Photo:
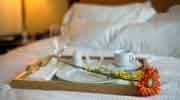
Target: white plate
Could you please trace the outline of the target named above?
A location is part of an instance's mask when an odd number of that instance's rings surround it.
[[[64,67],[59,69],[56,74],[57,77],[63,80],[68,81],[82,83],[95,83],[97,84],[104,83],[102,84],[107,83],[122,84],[129,84],[129,82],[127,81],[122,80],[118,79],[107,79],[107,77],[102,75],[96,74],[95,73],[87,72],[83,70],[75,68],[72,67],[67,65],[68,66],[64,66]]]

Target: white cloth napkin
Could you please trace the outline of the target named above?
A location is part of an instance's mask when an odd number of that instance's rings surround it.
[[[46,66],[42,67],[37,71],[33,73],[26,78],[28,80],[51,80],[53,76],[54,76],[58,69],[56,66],[57,60],[55,59],[51,59],[51,60]]]

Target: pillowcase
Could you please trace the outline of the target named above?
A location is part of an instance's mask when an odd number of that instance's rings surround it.
[[[146,3],[141,3],[129,4],[121,6],[106,6],[98,5],[80,4],[76,4],[74,5],[72,11],[73,9],[72,20],[79,20],[83,19],[91,21],[109,22],[114,23],[123,21],[140,22],[145,22],[151,18],[156,12],[155,11],[152,7],[150,2],[144,2]]]
[[[67,14],[66,14],[63,27],[65,27],[65,33],[67,33],[68,37],[70,37],[71,42],[68,44],[73,45],[84,45],[89,46],[93,48],[102,48],[106,46],[112,39],[113,36],[114,38],[114,31],[118,29],[119,30],[126,26],[127,24],[132,23],[143,22],[147,20],[155,14],[155,10],[151,7],[149,2],[145,3],[131,4],[127,5],[114,7],[106,6],[89,5],[85,4],[75,4]]]
[[[139,53],[151,54],[165,56],[169,56],[180,57],[180,44],[179,46],[180,40],[180,18],[179,20],[175,19],[169,14],[160,14],[162,15],[158,15],[153,18],[147,23],[138,23],[129,25],[122,31],[117,31],[119,34],[113,40],[107,47],[107,48],[112,49],[117,49],[121,48],[122,49],[126,49]]]
[[[96,22],[90,21],[83,20],[79,21],[72,21],[70,25],[70,31],[69,29],[68,33],[69,41],[70,39],[69,45],[86,46],[93,48],[101,48],[105,47],[107,43],[109,43],[111,35],[113,35],[113,28],[111,23]]]

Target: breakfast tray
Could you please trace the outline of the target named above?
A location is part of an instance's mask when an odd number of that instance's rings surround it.
[[[51,90],[59,90],[72,91],[87,92],[100,93],[111,94],[128,95],[135,95],[136,93],[136,88],[134,85],[128,84],[130,85],[111,84],[98,84],[84,83],[72,82],[61,80],[47,80],[49,81],[43,80],[29,80],[25,79],[28,75],[32,74],[32,71],[33,69],[35,73],[40,67],[45,65],[48,64],[48,63],[52,57],[53,56],[48,56],[46,57],[40,58],[33,61],[28,65],[27,65],[25,70],[18,75],[17,75],[15,79],[11,81],[10,85],[14,88],[25,89],[34,89]],[[110,58],[105,58],[105,60],[110,61],[114,60],[113,59],[112,57],[108,57]],[[70,61],[71,57],[67,57],[62,57],[68,61]],[[98,57],[93,57],[93,59],[98,59]]]
[[[130,82],[132,84],[120,84],[104,83],[102,84],[86,83],[73,82],[69,81],[52,79],[53,80],[30,80],[24,79],[29,75],[39,70],[42,66],[44,66],[49,63],[49,62],[52,57],[53,56],[48,56],[46,57],[40,58],[33,61],[28,65],[27,66],[25,70],[18,75],[17,75],[15,79],[11,81],[10,85],[14,88],[25,89],[33,89],[52,90],[59,90],[72,91],[87,92],[96,93],[113,94],[124,95],[133,96],[137,96],[137,86]],[[63,56],[62,59],[69,62],[70,64],[72,61],[72,57],[68,56]],[[106,63],[114,61],[112,57],[106,57],[108,58],[104,58],[104,59]],[[142,94],[140,95],[147,96],[148,96],[156,94],[160,91],[157,89],[159,91],[156,91],[150,94]],[[97,57],[90,57],[93,59],[100,59]]]

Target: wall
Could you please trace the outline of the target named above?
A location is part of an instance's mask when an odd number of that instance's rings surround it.
[[[27,10],[26,8],[27,14],[26,13],[27,19],[27,27],[30,32],[40,32],[48,30],[49,26],[49,25],[54,24],[56,24],[61,23],[65,12],[67,9],[67,0],[26,0],[26,4]]]
[[[26,8],[26,17],[28,32],[42,32],[47,30],[51,24],[61,23],[65,12],[67,9],[67,0],[25,0]],[[10,32],[21,32],[21,11],[20,0],[0,0],[0,34],[4,33],[5,32],[6,34]]]
[[[0,0],[0,34],[12,32],[20,32],[21,30],[21,18],[20,13],[21,15],[20,8],[20,0]]]

